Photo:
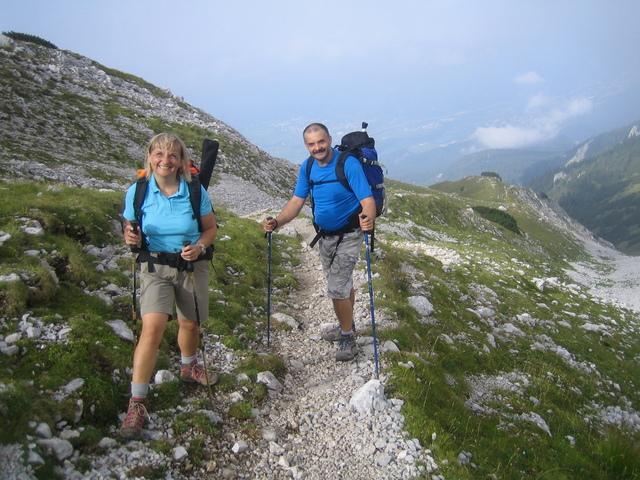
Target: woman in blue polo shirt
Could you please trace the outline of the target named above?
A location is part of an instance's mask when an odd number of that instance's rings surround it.
[[[191,179],[189,164],[189,155],[182,140],[173,134],[162,133],[153,137],[148,145],[145,172],[148,183],[138,220],[134,206],[136,183],[127,190],[123,215],[125,220],[124,239],[127,245],[141,247],[140,262],[140,312],[142,319],[142,329],[134,355],[130,403],[121,430],[122,437],[132,438],[140,435],[148,415],[145,402],[151,376],[155,368],[159,346],[168,321],[176,309],[179,328],[177,341],[181,352],[180,376],[183,381],[209,385],[216,382],[215,374],[208,372],[197,362],[196,353],[199,341],[198,314],[202,320],[208,317],[208,261],[201,261],[208,246],[212,245],[216,235],[216,219],[207,193],[201,185],[200,205],[201,231],[193,214],[188,183]],[[193,266],[193,277],[185,270],[185,266]],[[197,300],[197,306],[194,297],[194,287]],[[140,222],[140,229],[134,221]]]

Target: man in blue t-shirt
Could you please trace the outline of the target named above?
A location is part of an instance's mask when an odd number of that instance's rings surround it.
[[[270,232],[293,220],[300,212],[308,196],[312,194],[314,222],[319,229],[319,247],[320,257],[327,280],[328,295],[332,300],[335,313],[339,322],[339,328],[335,339],[340,341],[335,360],[342,361],[352,360],[356,353],[353,319],[353,310],[355,299],[352,276],[353,270],[359,257],[364,231],[372,231],[376,214],[376,205],[369,185],[358,159],[348,156],[343,167],[350,189],[345,188],[337,179],[335,168],[339,154],[332,146],[332,140],[327,127],[319,123],[312,123],[303,130],[303,139],[310,156],[300,167],[293,196],[275,218],[268,217],[263,222],[264,231]],[[313,162],[308,178],[307,173],[308,162]]]

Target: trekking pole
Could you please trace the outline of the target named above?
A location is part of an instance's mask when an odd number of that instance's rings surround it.
[[[136,253],[138,253],[140,249],[136,245],[131,245],[130,250],[132,254],[132,275],[133,279],[132,302],[132,322],[135,324],[137,317],[137,311],[136,294],[137,290],[136,265]],[[130,222],[130,227],[132,230],[132,232],[137,234],[138,230],[138,223],[135,219]]]
[[[270,347],[270,339],[271,299],[271,280],[272,246],[272,231],[267,232],[268,256],[268,261],[267,278],[268,282],[267,289],[267,346]]]
[[[372,328],[372,333],[374,345],[375,376],[377,380],[379,376],[378,347],[378,343],[376,333],[375,314],[374,307],[374,297],[372,281],[371,264],[369,238],[369,232],[364,232],[364,238],[366,249],[366,255],[368,279],[368,284],[370,303],[370,309]]]
[[[135,333],[138,316],[137,299],[137,261],[136,254],[140,252],[140,248],[135,245],[131,245],[130,250],[132,254],[132,276],[133,280],[132,297],[132,324],[134,336],[134,350],[137,343],[137,337]],[[130,221],[130,226],[133,232],[137,234],[139,230],[139,228],[137,220]]]
[[[187,261],[185,264],[185,270],[190,281],[192,289],[198,330],[200,337],[200,344],[201,354],[203,358],[203,365],[205,376],[207,380],[207,384],[210,400],[213,404],[213,396],[212,387],[209,376],[206,355],[205,342],[205,338],[201,323],[199,308],[196,291],[196,286],[194,276],[194,267],[193,262]],[[186,246],[191,242],[185,241],[183,245]]]

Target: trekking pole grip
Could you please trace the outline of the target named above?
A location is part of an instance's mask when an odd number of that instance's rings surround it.
[[[128,223],[130,223],[130,227],[133,233],[138,234],[139,230],[139,225],[137,220],[132,220]],[[136,245],[130,245],[130,251],[133,253],[139,253],[140,251],[140,247]]]

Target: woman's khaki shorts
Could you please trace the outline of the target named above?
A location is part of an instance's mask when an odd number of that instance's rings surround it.
[[[193,285],[188,273],[166,265],[154,264],[155,272],[149,274],[148,263],[144,262],[140,264],[141,293],[140,298],[140,310],[142,316],[149,313],[164,313],[170,316],[174,315],[174,305],[178,316],[193,321],[197,321],[193,292]],[[193,278],[195,285],[200,322],[208,319],[208,261],[193,262],[194,267]]]
[[[358,229],[357,231],[345,234],[337,249],[333,262],[330,266],[332,256],[336,248],[339,237],[339,235],[319,239],[319,248],[320,258],[327,281],[327,292],[330,299],[345,299],[350,298],[353,282],[352,276],[353,270],[360,256],[360,252],[363,241],[363,233]]]

